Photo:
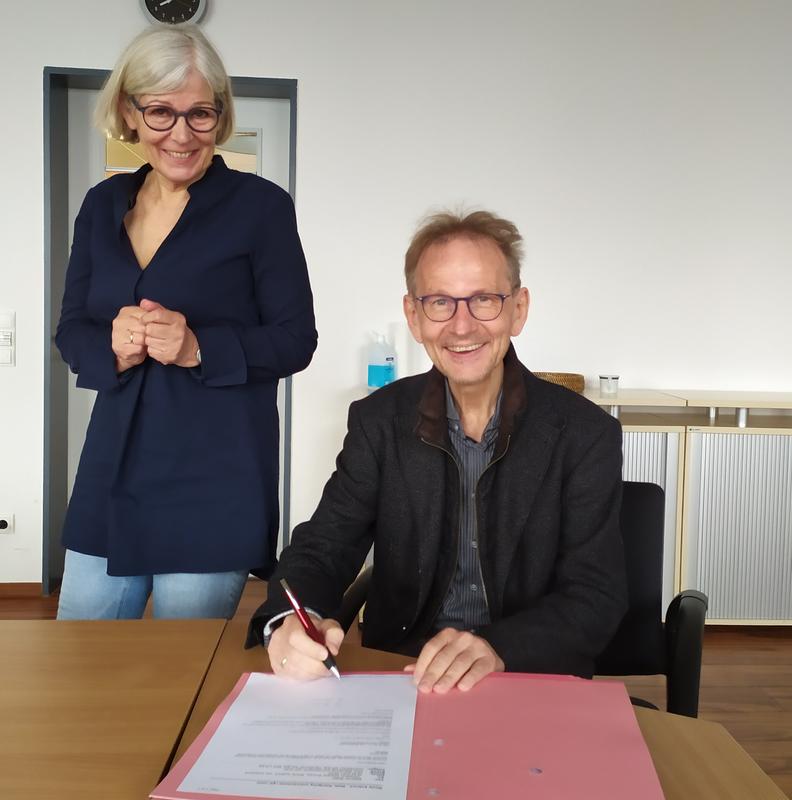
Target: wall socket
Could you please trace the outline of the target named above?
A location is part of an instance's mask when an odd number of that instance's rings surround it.
[[[0,513],[0,535],[5,534],[10,534],[14,532],[14,514],[8,514]]]

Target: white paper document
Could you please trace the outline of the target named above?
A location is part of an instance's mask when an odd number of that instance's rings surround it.
[[[345,675],[341,681],[330,678],[304,683],[280,679],[268,674],[251,673],[196,760],[179,785],[175,797],[191,794],[309,800],[374,800],[404,800],[407,791],[416,699],[416,690],[409,675]]]

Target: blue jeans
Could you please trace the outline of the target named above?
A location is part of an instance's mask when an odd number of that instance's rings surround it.
[[[67,550],[57,618],[63,620],[94,619],[138,619],[143,615],[149,596],[153,594],[153,617],[158,618],[231,618],[236,611],[248,574],[248,570],[214,573],[179,573],[131,576],[108,576],[107,571],[107,559]]]

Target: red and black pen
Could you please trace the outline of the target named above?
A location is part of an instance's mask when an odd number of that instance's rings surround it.
[[[324,639],[322,635],[314,625],[311,619],[302,606],[290,588],[286,580],[281,578],[280,582],[287,597],[295,613],[302,625],[305,631],[310,638],[321,645],[326,647]],[[323,662],[326,667],[336,678],[340,680],[340,673],[334,658],[328,648],[328,656]]]

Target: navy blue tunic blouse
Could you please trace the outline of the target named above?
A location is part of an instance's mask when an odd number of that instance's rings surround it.
[[[98,390],[64,527],[63,545],[78,552],[107,557],[109,575],[228,571],[248,568],[266,574],[274,567],[278,523],[278,419],[276,401],[278,380],[308,366],[317,343],[311,290],[290,196],[276,185],[257,176],[228,169],[217,155],[202,179],[189,186],[190,198],[184,212],[145,270],[139,267],[122,221],[151,167],[106,180],[89,191],[77,217],[56,344],[82,387]],[[143,297],[184,314],[200,345],[201,367],[165,366],[151,359],[118,375],[111,345],[111,323],[122,306],[138,305]]]

